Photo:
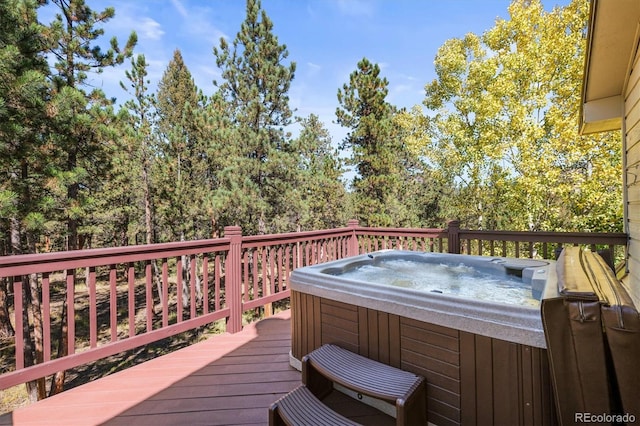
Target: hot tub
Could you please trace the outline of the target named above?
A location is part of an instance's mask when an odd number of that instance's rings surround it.
[[[292,296],[292,363],[296,364],[305,354],[325,343],[334,343],[360,354],[421,375],[427,378],[429,421],[434,424],[554,424],[555,415],[539,301],[557,290],[555,262],[538,260],[385,250],[294,270],[290,277]],[[436,269],[436,275],[444,275],[453,270],[459,281],[444,283],[435,278],[425,279],[430,268]],[[510,300],[500,294],[514,291],[518,294]],[[477,288],[486,284],[495,286]]]

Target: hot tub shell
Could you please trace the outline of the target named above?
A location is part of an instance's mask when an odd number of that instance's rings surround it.
[[[382,251],[295,270],[291,275],[292,325],[292,356],[295,362],[322,344],[333,343],[368,357],[424,376],[428,382],[427,403],[430,423],[441,425],[456,424],[555,424],[556,420],[544,336],[539,307],[510,305],[502,303],[473,300],[447,294],[431,293],[346,279],[334,274],[341,268],[347,269],[386,256],[442,256],[448,262],[460,261],[482,265],[503,263],[524,270],[523,276],[535,277],[534,285],[543,298],[557,289],[554,263],[503,258],[394,251]]]

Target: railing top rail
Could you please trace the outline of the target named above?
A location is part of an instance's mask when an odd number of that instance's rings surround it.
[[[6,277],[34,273],[50,272],[70,268],[77,268],[108,265],[112,264],[156,259],[166,257],[218,251],[225,251],[229,249],[230,238],[211,239],[153,244],[79,250],[49,253],[26,254],[0,257],[0,277]]]
[[[356,235],[367,235],[384,236],[388,235],[411,236],[438,237],[445,237],[448,235],[446,229],[432,228],[387,228],[365,227],[357,227],[355,230]]]
[[[475,239],[509,241],[532,242],[570,243],[591,244],[612,244],[623,245],[627,243],[628,237],[626,233],[600,233],[578,232],[558,232],[536,231],[532,232],[526,231],[504,231],[482,230],[473,230],[459,229],[459,239]]]
[[[351,235],[353,229],[349,228],[335,228],[326,230],[294,232],[278,234],[273,234],[249,236],[243,236],[242,241],[242,247],[251,247],[267,245],[274,245],[301,242],[311,240],[335,237],[343,237]]]

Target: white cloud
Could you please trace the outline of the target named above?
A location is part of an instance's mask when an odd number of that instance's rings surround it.
[[[188,18],[189,15],[183,4],[182,4],[180,0],[171,0],[171,2],[180,15],[184,18]]]
[[[185,22],[184,29],[186,33],[196,36],[205,40],[207,44],[211,46],[220,44],[219,43],[220,38],[230,39],[227,35],[213,24],[210,15],[209,10],[205,9],[199,9],[190,15],[189,14],[188,22]]]
[[[205,94],[212,94],[214,90],[213,81],[216,80],[220,83],[222,79],[220,69],[213,65],[206,65],[202,63],[198,63],[193,68],[192,75],[197,86],[202,89]],[[210,63],[214,64],[213,58]]]
[[[319,76],[322,72],[323,71],[323,67],[322,66],[312,62],[307,62],[306,65],[307,65],[306,72],[305,71],[306,78],[315,78]]]
[[[162,29],[160,24],[154,20],[149,17],[142,19],[141,26],[139,27],[139,31],[143,37],[153,40],[158,40],[166,33]]]
[[[398,84],[393,87],[393,91],[396,93],[406,92],[411,90],[412,86],[404,84]]]

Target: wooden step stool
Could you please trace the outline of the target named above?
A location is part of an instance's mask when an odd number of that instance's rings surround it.
[[[269,410],[269,426],[295,426],[299,425],[312,426],[357,426],[358,424],[333,411],[312,394],[312,393],[306,386],[301,385],[274,403]]]
[[[384,401],[394,407],[396,415],[396,425],[427,425],[426,396],[426,384],[424,378],[353,353],[338,346],[329,344],[320,347],[302,358],[302,386],[288,394],[272,405],[269,415],[271,425],[318,425],[337,424],[351,425],[356,424],[338,414],[322,403],[322,399],[332,392],[336,383],[358,394]]]

